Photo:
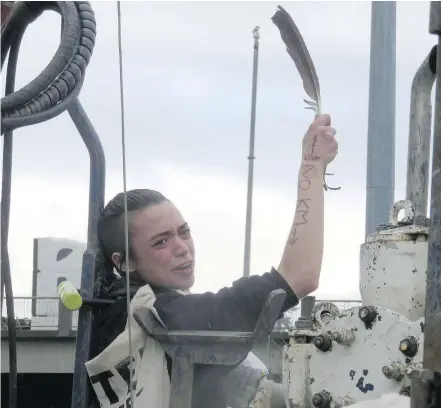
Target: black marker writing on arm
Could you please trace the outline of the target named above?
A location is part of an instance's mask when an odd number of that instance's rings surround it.
[[[327,164],[332,161],[337,152],[337,144],[334,138],[335,130],[330,127],[330,119],[329,115],[317,116],[304,137],[302,148],[302,160],[298,175],[297,190],[297,198],[294,218],[278,270],[299,298],[303,297],[316,290],[318,286],[323,255],[324,215],[324,194],[322,184],[323,175]]]
[[[315,148],[317,144],[317,135],[314,135],[311,140],[309,145],[304,146],[304,161],[301,166],[299,174],[299,180],[298,184],[299,196],[297,202],[295,216],[291,230],[289,235],[288,242],[290,245],[294,245],[298,241],[297,230],[299,228],[303,225],[308,223],[308,219],[310,210],[309,204],[310,198],[307,193],[310,189],[311,185],[311,180],[316,172],[317,164],[316,162],[320,160],[320,157],[315,156]],[[312,161],[312,164],[308,164],[308,161]],[[301,195],[300,191],[305,193]]]

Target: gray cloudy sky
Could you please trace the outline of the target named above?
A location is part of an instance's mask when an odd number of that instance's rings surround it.
[[[192,226],[197,248],[197,291],[218,289],[242,275],[253,40],[251,32],[255,25],[261,26],[260,57],[256,136],[255,195],[252,254],[252,273],[259,274],[278,264],[292,219],[296,193],[296,176],[299,165],[301,137],[312,119],[312,112],[303,109],[304,92],[298,74],[284,47],[278,31],[270,20],[278,2],[123,2],[122,8],[129,188],[145,187],[159,189],[176,203]],[[358,249],[364,237],[366,159],[369,73],[370,2],[281,2],[298,25],[310,50],[320,78],[324,110],[332,115],[340,146],[339,155],[330,168],[336,175],[328,181],[343,186],[343,191],[326,193],[326,229],[325,252],[319,296],[358,296]],[[31,290],[33,237],[52,236],[84,240],[86,235],[88,183],[88,155],[67,113],[49,122],[17,131],[14,143],[13,195],[9,246],[16,294],[29,295]],[[122,189],[116,2],[94,2],[98,31],[96,45],[80,98],[102,140],[107,157],[107,200]],[[413,75],[437,39],[428,33],[429,2],[398,2],[397,14],[396,193],[396,199],[404,199],[410,88]],[[20,56],[17,80],[20,87],[29,82],[48,64],[58,45],[60,21],[55,13],[48,12],[27,31]]]

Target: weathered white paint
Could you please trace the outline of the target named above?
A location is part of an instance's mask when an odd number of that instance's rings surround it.
[[[310,368],[312,351],[311,344],[305,343],[311,340],[318,332],[307,330],[297,330],[290,339],[288,345],[284,346],[282,364],[282,383],[285,394],[285,403],[287,407],[304,408],[308,408],[312,406],[312,396],[310,384]]]
[[[413,212],[411,202],[403,201],[395,204],[391,211],[390,223],[386,229],[371,235],[367,238],[367,242],[361,245],[360,254],[360,277],[359,281],[361,298],[364,305],[370,305],[382,307],[392,310],[414,321],[424,316],[427,265],[428,247],[428,228],[411,224],[403,225],[398,223],[397,216],[399,209],[405,209],[405,216],[403,221],[412,222]]]
[[[331,350],[326,352],[319,351],[314,344],[297,344],[297,336],[303,336],[303,332],[293,331],[290,343],[285,347],[283,363],[284,383],[287,406],[301,408],[312,408],[312,395],[327,390],[335,400],[343,402],[333,407],[346,406],[351,403],[378,398],[384,394],[399,393],[403,386],[410,385],[409,373],[422,361],[422,345],[414,358],[408,359],[399,349],[400,341],[411,335],[421,344],[423,344],[423,319],[413,322],[395,312],[377,306],[378,317],[368,329],[358,315],[359,307],[343,311],[336,317],[323,325],[317,323],[311,337],[323,333],[335,333],[342,330],[352,330],[355,336],[351,345],[343,345],[333,341]],[[394,364],[403,365],[403,378],[398,380],[386,378],[382,371],[384,367]],[[408,374],[404,372],[405,367],[409,367]]]

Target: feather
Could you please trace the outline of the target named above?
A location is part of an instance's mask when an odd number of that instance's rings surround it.
[[[294,62],[303,82],[304,90],[311,100],[303,100],[308,106],[304,108],[312,110],[317,114],[321,114],[321,100],[319,80],[314,64],[304,41],[298,28],[289,14],[280,4],[276,13],[272,18],[273,23],[276,25],[286,46],[286,50]],[[325,189],[338,190],[341,188],[330,188],[324,179],[323,184]],[[333,175],[326,172],[325,175]]]
[[[286,47],[288,53],[294,62],[301,77],[303,82],[303,86],[306,93],[313,101],[303,100],[310,106],[306,108],[314,110],[317,114],[321,114],[321,101],[319,79],[314,64],[304,41],[298,28],[289,14],[284,10],[282,6],[278,6],[278,10],[272,18],[272,20],[279,30]]]

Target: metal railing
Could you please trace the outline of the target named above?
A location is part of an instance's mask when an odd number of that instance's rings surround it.
[[[14,307],[17,325],[17,330],[21,331],[26,330],[46,330],[57,331],[61,328],[64,333],[72,334],[75,331],[77,326],[78,312],[70,312],[62,305],[57,297],[30,297],[14,297]],[[295,321],[300,317],[300,308],[296,307],[286,312],[283,320],[279,321],[276,325],[276,329],[281,329],[293,326]],[[344,310],[359,306],[362,302],[359,300],[340,300],[316,300],[316,302],[333,302],[339,309]],[[2,331],[7,331],[6,321],[6,317],[2,315]],[[35,303],[35,314],[32,313],[33,307],[33,303]]]
[[[30,296],[26,297],[14,297],[14,306],[16,322],[16,327],[18,331],[38,330],[44,330],[57,331],[61,334],[69,335],[76,329],[78,317],[78,312],[72,312],[68,310],[62,305],[57,297],[34,297]],[[2,331],[7,331],[6,317],[2,315]],[[32,312],[35,307],[35,313]],[[5,311],[5,307],[1,310]]]

